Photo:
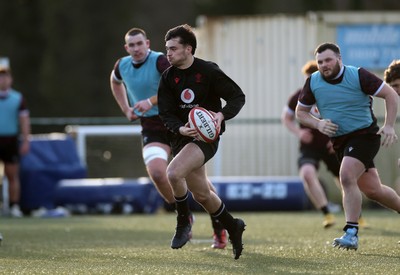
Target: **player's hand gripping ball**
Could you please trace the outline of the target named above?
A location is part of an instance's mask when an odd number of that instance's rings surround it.
[[[211,143],[217,140],[218,136],[219,136],[219,132],[216,127],[216,122],[212,120],[214,119],[213,115],[207,110],[201,107],[195,107],[190,111],[188,119],[190,127],[197,129],[199,141],[200,140],[207,143]]]

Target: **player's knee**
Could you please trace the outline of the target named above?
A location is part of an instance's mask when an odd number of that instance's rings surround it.
[[[180,176],[180,175],[177,170],[170,167],[168,167],[167,170],[167,177],[169,182],[174,183],[179,181],[181,177]]]
[[[303,179],[307,184],[311,183],[315,180],[316,176],[315,174],[311,173],[303,173],[302,175],[301,173],[301,178],[303,178]]]
[[[341,172],[340,175],[340,180],[341,184],[344,188],[351,185],[352,184],[357,183],[357,178],[351,173],[345,172]]]
[[[153,181],[158,184],[162,184],[164,182],[162,181],[167,181],[165,174],[165,170],[163,171],[159,169],[155,169],[150,171],[149,172],[149,173]]]
[[[302,168],[300,171],[300,176],[307,182],[312,182],[317,176],[315,168],[312,166],[308,165],[303,167]]]

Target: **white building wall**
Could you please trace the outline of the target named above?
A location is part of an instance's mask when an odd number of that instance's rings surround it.
[[[222,175],[295,175],[297,171],[296,159],[297,155],[297,141],[280,123],[281,112],[290,94],[303,84],[304,78],[300,70],[304,63],[310,58],[309,49],[314,47],[316,39],[312,26],[307,19],[301,16],[289,16],[280,15],[276,16],[201,18],[197,31],[199,45],[196,55],[201,58],[214,61],[233,79],[240,85],[246,95],[246,104],[239,115],[227,124],[227,130],[222,139],[219,155],[223,161],[217,164],[212,162],[209,169],[211,174]]]

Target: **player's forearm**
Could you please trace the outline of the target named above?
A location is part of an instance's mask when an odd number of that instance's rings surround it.
[[[20,116],[20,120],[21,136],[23,141],[25,141],[29,140],[29,137],[31,133],[30,119],[29,115],[22,115],[24,116]]]
[[[129,108],[130,107],[124,86],[121,84],[112,83],[111,86],[112,93],[114,97],[122,112],[125,114]]]
[[[296,136],[299,137],[300,137],[300,129],[297,124],[294,118],[294,116],[289,114],[285,111],[286,112],[283,112],[281,119],[282,124],[292,133]]]
[[[153,107],[154,104],[155,105],[159,104],[158,103],[158,100],[157,95],[155,95],[148,98],[148,99]]]
[[[398,95],[394,93],[390,93],[385,99],[385,106],[386,110],[385,119],[385,125],[389,125],[393,127],[394,127],[396,120],[398,108]]]
[[[314,129],[318,129],[318,124],[320,120],[310,114],[309,111],[296,110],[296,119],[303,125]]]

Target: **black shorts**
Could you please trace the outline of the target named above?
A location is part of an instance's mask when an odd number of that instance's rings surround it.
[[[17,137],[11,136],[13,137],[0,137],[0,160],[5,163],[18,163],[20,157],[19,152],[19,142],[18,137]]]
[[[144,146],[150,143],[157,142],[165,144],[169,146],[170,146],[170,137],[169,137],[172,133],[165,127],[159,116],[155,116],[151,117],[144,117],[140,119],[142,128],[142,146]]]
[[[364,164],[366,169],[375,167],[374,163],[374,159],[378,152],[380,148],[381,140],[381,136],[373,133],[366,133],[352,136],[347,139],[345,143],[344,142],[338,151],[337,149],[337,155],[340,162],[341,162],[344,156],[349,156],[355,158],[359,160]]]
[[[210,143],[208,143],[193,139],[194,138],[178,135],[180,136],[175,136],[173,140],[171,142],[172,148],[172,152],[173,156],[176,156],[182,149],[186,144],[190,143],[194,143],[200,148],[203,153],[205,158],[204,160],[204,164],[213,157],[216,153],[218,149],[219,141],[219,137],[216,142]]]
[[[339,177],[340,164],[335,154],[336,153],[330,153],[328,149],[322,148],[314,148],[302,147],[300,150],[300,155],[298,159],[298,168],[305,164],[312,164],[318,171],[320,161],[323,161],[326,165],[327,168],[334,176]]]

